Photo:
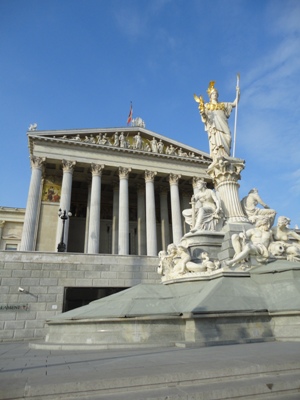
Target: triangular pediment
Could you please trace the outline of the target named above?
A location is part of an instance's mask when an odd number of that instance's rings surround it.
[[[202,160],[209,163],[211,160],[208,154],[204,152],[162,135],[141,127],[123,127],[119,128],[83,129],[48,131],[29,131],[28,134],[30,145],[35,140],[41,140],[53,142],[69,144],[75,146],[100,147],[108,151],[112,150],[141,152],[150,154],[151,153],[158,155],[173,157],[178,157],[193,160]]]

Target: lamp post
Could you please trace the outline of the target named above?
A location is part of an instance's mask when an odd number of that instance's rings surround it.
[[[63,224],[62,231],[61,240],[57,247],[57,251],[60,252],[66,252],[66,245],[64,242],[64,237],[65,223],[68,218],[72,216],[72,214],[69,210],[68,214],[67,212],[68,211],[59,209],[58,214],[59,218],[61,219]]]

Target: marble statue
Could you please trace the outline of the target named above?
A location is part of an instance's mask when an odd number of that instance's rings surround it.
[[[169,146],[167,146],[166,150],[166,154],[171,155],[176,155],[176,152],[177,148],[175,148],[172,144]]]
[[[157,272],[164,277],[164,280],[182,278],[183,276],[188,277],[192,275],[195,276],[195,274],[201,276],[212,272],[220,268],[220,264],[218,260],[214,261],[210,260],[207,252],[202,252],[200,256],[201,262],[197,263],[191,261],[191,256],[188,248],[184,246],[180,245],[177,246],[173,243],[168,246],[167,251],[159,251],[159,260],[160,258],[159,266]]]
[[[92,144],[95,144],[96,142],[96,141],[92,134],[89,136],[86,135],[84,141],[84,142]]]
[[[104,133],[101,140],[100,140],[99,144],[104,145],[111,145],[111,143],[110,143],[108,138],[107,137],[107,133]]]
[[[102,137],[100,132],[96,137],[96,142],[97,144],[101,144]]]
[[[245,161],[235,157],[235,143],[233,143],[233,156],[231,156],[231,144],[232,138],[228,123],[232,110],[236,108],[234,137],[236,129],[237,108],[240,96],[238,75],[235,100],[231,102],[219,102],[214,80],[210,82],[207,92],[209,97],[209,102],[205,103],[202,97],[194,95],[194,99],[198,104],[200,115],[208,135],[211,160],[202,155],[200,156],[181,148],[176,148],[171,144],[165,145],[165,154],[200,159],[207,161],[208,165],[206,172],[213,185],[214,189],[209,189],[203,179],[193,178],[196,187],[190,203],[192,207],[181,211],[185,221],[190,227],[190,231],[174,244],[169,245],[167,250],[159,253],[160,262],[158,270],[162,277],[162,281],[168,285],[177,281],[204,280],[209,280],[223,274],[240,274],[248,276],[248,270],[255,267],[264,272],[277,271],[286,267],[286,260],[297,265],[291,265],[291,269],[295,269],[300,261],[300,234],[289,228],[290,219],[283,216],[278,218],[277,226],[273,226],[276,215],[276,210],[272,209],[264,202],[255,188],[251,189],[247,195],[241,201],[238,191],[241,174],[245,166]],[[163,145],[161,139],[157,144],[157,152],[162,153]],[[155,147],[152,151],[156,153],[156,142]]]
[[[186,157],[189,155],[181,149],[183,148],[179,148],[178,153],[179,156]]]
[[[300,261],[300,236],[293,230],[288,228],[290,223],[290,219],[284,216],[278,217],[277,226],[273,227],[272,230],[273,238],[274,242],[270,245],[269,249],[274,256],[280,256],[285,258],[289,261],[298,262]]]
[[[113,135],[114,139],[113,146],[114,146],[118,147],[120,143],[119,138],[118,132],[115,132],[114,137]]]
[[[142,150],[143,145],[141,135],[140,137],[140,132],[138,132],[137,135],[135,135],[133,139],[134,139],[134,143],[133,148],[138,150]]]
[[[191,200],[192,208],[190,209],[183,210],[182,214],[184,215],[185,221],[191,228],[191,232],[193,233],[200,230],[214,231],[219,221],[222,217],[222,212],[220,202],[216,194],[213,190],[206,188],[206,182],[200,179],[199,179],[196,184],[198,191],[195,195],[193,195]]]
[[[124,131],[123,133],[122,131],[119,137],[120,145],[121,148],[127,148],[125,149],[129,148],[128,138],[128,134],[127,136],[124,135]]]
[[[201,96],[194,95],[194,99],[199,105],[198,107],[202,121],[208,134],[210,154],[213,160],[221,156],[230,156],[231,146],[231,132],[228,123],[228,119],[233,109],[238,103],[240,95],[240,91],[237,86],[237,98],[232,102],[218,102],[218,92],[215,86],[215,82],[211,80],[207,91],[210,101],[206,104]]]
[[[257,220],[254,228],[252,228],[238,234],[233,234],[231,239],[233,247],[235,251],[235,255],[233,259],[225,261],[225,264],[230,267],[237,263],[247,261],[249,256],[255,256],[255,257],[259,263],[263,263],[267,262],[268,258],[270,257],[269,246],[273,240],[273,236],[272,232],[269,217],[264,217]]]
[[[163,153],[164,149],[164,145],[162,141],[163,140],[160,140],[157,145],[158,149],[158,153],[161,154]]]
[[[159,266],[157,272],[161,275],[167,275],[171,273],[173,269],[174,263],[173,259],[176,257],[177,252],[177,248],[175,244],[172,243],[168,245],[167,250],[167,251],[161,250],[158,254],[160,260],[159,262]]]
[[[143,118],[138,117],[134,119],[132,119],[132,126],[144,128],[146,127],[144,120],[141,119]]]
[[[248,195],[244,197],[241,201],[242,208],[251,223],[255,223],[258,219],[268,217],[270,220],[270,224],[272,227],[276,215],[276,211],[270,208],[260,197],[256,188],[254,188],[249,191]],[[261,205],[265,208],[260,208],[256,207],[259,203]]]
[[[151,148],[152,152],[157,153],[158,153],[158,144],[157,140],[153,137],[151,141],[150,140],[151,146]]]
[[[37,123],[33,123],[35,124],[30,124],[28,129],[29,131],[33,131],[37,130]]]

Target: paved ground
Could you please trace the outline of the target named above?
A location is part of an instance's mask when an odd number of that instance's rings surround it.
[[[102,399],[113,400],[178,399],[263,399],[300,400],[300,343],[295,342],[285,343],[276,342],[196,348],[165,348],[125,350],[84,350],[80,351],[44,350],[31,349],[26,342],[0,343],[0,399],[87,399],[91,400]]]

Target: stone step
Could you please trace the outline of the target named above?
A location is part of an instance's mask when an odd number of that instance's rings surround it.
[[[190,399],[197,400],[244,400],[248,399],[263,400],[273,399],[278,400],[300,400],[300,368],[296,368],[294,364],[286,365],[280,370],[275,366],[259,367],[256,373],[248,368],[240,369],[238,374],[237,370],[221,371],[207,371],[205,378],[201,377],[201,373],[190,376],[185,374],[163,374],[155,376],[133,376],[126,378],[120,378],[101,380],[100,376],[97,380],[74,383],[64,383],[27,388],[27,392],[23,399],[42,400],[73,400],[77,399],[84,400],[162,400],[186,400]]]

